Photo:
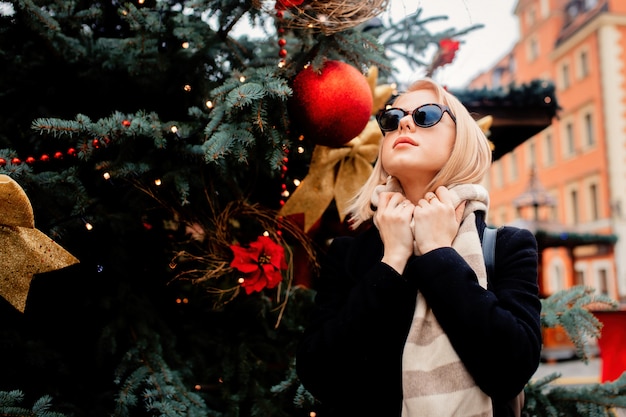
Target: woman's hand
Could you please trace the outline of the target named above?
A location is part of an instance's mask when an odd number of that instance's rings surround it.
[[[422,254],[438,248],[451,246],[453,241],[457,234],[459,226],[461,222],[466,202],[462,202],[458,207],[454,207],[451,193],[445,186],[439,186],[434,193],[428,192],[422,200],[421,198],[413,210],[413,232],[418,252]]]
[[[415,206],[402,194],[397,192],[382,192],[379,197],[379,204],[374,216],[384,247],[384,252],[382,261],[390,266],[401,274],[403,271],[409,258],[413,253],[413,233],[410,226]]]

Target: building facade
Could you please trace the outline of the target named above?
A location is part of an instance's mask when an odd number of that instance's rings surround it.
[[[506,87],[512,83],[522,84],[539,79],[554,83],[560,111],[550,126],[493,163],[488,181],[492,199],[488,222],[494,225],[514,224],[521,219],[529,219],[548,226],[551,231],[565,240],[574,237],[580,240],[576,246],[554,245],[542,251],[541,292],[545,295],[579,284],[590,286],[616,300],[626,302],[626,0],[519,0],[513,12],[519,20],[519,41],[495,66],[472,80],[469,89]],[[531,184],[545,194],[550,204],[526,205],[519,203]],[[588,236],[611,236],[615,238],[611,244],[599,244],[597,239],[589,239],[589,244],[584,244]]]

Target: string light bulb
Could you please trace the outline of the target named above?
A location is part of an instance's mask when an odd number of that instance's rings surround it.
[[[190,43],[186,41],[182,43],[182,48],[184,49],[188,49],[190,47]]]
[[[211,100],[207,100],[205,104],[207,108],[212,109],[214,105],[212,101]]]
[[[159,178],[158,178],[154,180],[155,185],[158,186],[162,185],[162,180]]]
[[[94,226],[90,223],[87,220],[83,219],[84,225],[86,229],[86,230],[90,231],[93,230]]]
[[[109,179],[110,181],[111,176],[109,172],[105,172],[103,175],[103,178],[108,181]]]

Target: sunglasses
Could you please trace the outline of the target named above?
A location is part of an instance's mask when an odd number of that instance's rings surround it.
[[[383,133],[397,130],[401,119],[407,115],[412,115],[413,122],[418,126],[424,128],[432,127],[442,120],[445,111],[449,114],[452,120],[456,123],[455,117],[447,106],[432,103],[422,105],[411,111],[407,111],[399,108],[390,108],[381,110],[377,116],[377,120],[380,128]]]

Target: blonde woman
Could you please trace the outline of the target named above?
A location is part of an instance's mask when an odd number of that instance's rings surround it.
[[[384,417],[445,416],[506,416],[520,414],[520,393],[539,365],[541,344],[540,309],[537,281],[537,246],[533,235],[527,230],[505,227],[498,230],[494,273],[487,276],[481,245],[489,199],[487,191],[480,184],[491,163],[491,150],[484,134],[463,105],[454,96],[428,78],[415,83],[376,117],[384,136],[372,175],[355,197],[349,211],[352,227],[365,229],[354,237],[335,238],[323,260],[313,318],[301,341],[297,357],[297,372],[302,383],[320,402],[319,416],[379,416]]]

